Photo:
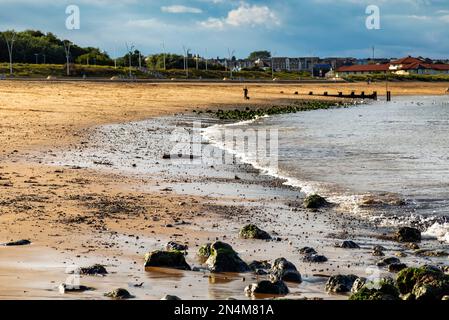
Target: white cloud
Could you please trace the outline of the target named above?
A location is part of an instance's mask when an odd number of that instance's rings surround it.
[[[440,16],[439,19],[444,22],[447,23],[449,23],[449,15],[442,15],[444,16]]]
[[[173,13],[177,14],[182,13],[192,13],[197,14],[202,13],[202,10],[198,8],[184,6],[182,5],[173,5],[171,6],[165,6],[161,7],[161,11],[167,13]]]
[[[268,27],[273,26],[277,26],[281,24],[280,20],[277,16],[270,8],[266,6],[250,5],[246,3],[241,3],[237,9],[231,10],[225,18],[209,18],[208,20],[200,22],[201,26],[209,28],[222,29],[227,26],[237,27],[244,26],[248,26],[252,27],[259,26],[264,26]]]

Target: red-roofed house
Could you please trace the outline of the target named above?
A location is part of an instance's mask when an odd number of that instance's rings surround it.
[[[398,60],[394,60],[387,64],[344,66],[337,69],[337,76],[372,74],[384,74],[391,73],[400,75],[421,74],[426,75],[445,74],[449,74],[449,64],[438,64],[428,63],[425,59],[410,57],[410,56]]]

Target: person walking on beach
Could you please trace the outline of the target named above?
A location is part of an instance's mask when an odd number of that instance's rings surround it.
[[[249,100],[250,98],[248,95],[249,91],[247,87],[245,86],[243,90],[244,94],[244,98],[245,100]]]

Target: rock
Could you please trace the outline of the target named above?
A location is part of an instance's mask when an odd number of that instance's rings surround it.
[[[212,272],[249,272],[250,270],[249,266],[242,260],[229,244],[218,241],[210,245],[210,255],[206,262],[208,269]]]
[[[155,251],[146,254],[145,259],[145,268],[150,267],[155,267],[176,269],[183,270],[191,270],[191,267],[187,263],[184,255],[182,252],[174,251]]]
[[[302,278],[295,265],[288,261],[284,258],[280,258],[275,260],[271,269],[270,272],[272,279],[277,279],[289,282],[301,283],[302,282]]]
[[[103,265],[97,264],[94,265],[89,267],[83,267],[76,270],[75,273],[78,273],[82,275],[104,275],[108,274],[107,270],[106,269]]]
[[[19,241],[15,241],[2,244],[4,246],[19,246],[30,245],[31,243],[31,241],[27,240],[17,240]]]
[[[303,262],[314,263],[323,263],[328,261],[327,257],[323,256],[324,255],[311,254],[309,255],[305,255],[303,258]]]
[[[314,248],[308,247],[304,247],[300,249],[300,253],[303,254],[307,255],[312,254],[317,254],[317,252]]]
[[[339,245],[336,246],[338,247],[348,249],[358,249],[361,247],[353,241],[347,240],[348,241],[344,241]]]
[[[408,242],[413,243],[422,241],[421,240],[421,233],[418,229],[409,227],[402,227],[396,232],[395,237],[395,239],[400,242]]]
[[[331,276],[326,284],[325,288],[326,292],[331,293],[343,293],[350,292],[354,283],[358,278],[357,276],[353,275],[338,275],[334,276]]]
[[[367,281],[367,279],[363,277],[359,278],[357,278],[354,282],[352,287],[351,288],[351,293],[356,293],[362,289],[365,285]]]
[[[256,284],[252,284],[245,288],[245,293],[249,296],[253,296],[259,294],[265,294],[270,295],[268,294],[277,295],[286,295],[290,292],[287,286],[283,281],[279,280],[272,282],[273,281],[263,280],[265,281],[261,281]]]
[[[414,253],[419,256],[434,257],[446,257],[449,255],[446,251],[438,250],[434,250],[418,249],[420,250],[415,250]]]
[[[399,259],[395,257],[388,257],[390,258],[385,258],[377,262],[377,266],[380,267],[387,267],[392,264],[397,264],[401,263]]]
[[[70,293],[83,292],[93,290],[93,288],[81,285],[74,285],[68,284],[62,283],[64,284],[59,285],[58,289],[61,294]]]
[[[165,247],[166,251],[184,251],[188,250],[188,246],[186,245],[184,245],[171,241],[167,243]]]
[[[393,263],[389,265],[388,266],[388,271],[391,272],[395,273],[399,272],[404,269],[407,268],[406,264],[402,263]]]
[[[166,295],[160,300],[173,301],[180,301],[181,299],[179,297],[172,295]]]
[[[253,239],[266,240],[270,240],[271,236],[266,232],[260,229],[256,226],[252,224],[251,224],[244,226],[239,233],[239,236],[244,239]]]
[[[310,209],[318,209],[324,206],[328,205],[328,203],[325,198],[322,197],[316,194],[312,194],[314,195],[310,195],[305,198],[303,204],[305,208]]]
[[[449,276],[443,273],[439,268],[432,266],[423,266],[419,268],[406,268],[399,272],[396,282],[399,290],[401,294],[405,295],[412,294],[416,300],[441,300],[445,295],[449,295]]]
[[[418,244],[414,243],[407,243],[406,242],[405,247],[412,250],[419,250],[420,248]]]
[[[407,254],[401,251],[400,252],[396,252],[395,255],[397,257],[402,258],[407,257]]]
[[[269,262],[265,261],[254,261],[249,264],[249,268],[253,271],[257,273],[261,270],[267,270],[271,269],[271,265]]]
[[[135,298],[127,291],[128,290],[121,288],[117,288],[119,289],[114,289],[114,290],[108,293],[104,294],[105,296],[110,298],[122,300]]]
[[[374,256],[378,256],[378,257],[382,256],[386,256],[385,255],[383,251],[376,248],[374,248],[372,252],[373,257]]]
[[[399,292],[397,288],[396,288],[392,279],[383,279],[376,283],[367,283],[361,288],[355,292],[350,296],[349,300],[400,300],[399,296]]]

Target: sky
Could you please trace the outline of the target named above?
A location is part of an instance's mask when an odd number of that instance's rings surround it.
[[[54,33],[60,37],[69,39],[79,45],[99,47],[113,56],[123,55],[126,51],[126,43],[134,45],[145,54],[160,53],[164,44],[167,52],[182,53],[184,47],[203,56],[214,57],[228,56],[228,52],[235,52],[235,56],[243,58],[254,50],[269,50],[276,56],[318,56],[322,57],[339,56],[365,58],[372,56],[372,46],[377,57],[424,56],[434,58],[449,58],[449,0],[278,0],[274,1],[258,0],[159,0],[0,0],[0,30],[13,29],[19,30],[34,29]],[[66,26],[66,8],[70,5],[78,6],[80,13],[80,29],[69,30]],[[366,21],[372,13],[366,7],[375,5],[379,8],[379,28],[367,28]]]

